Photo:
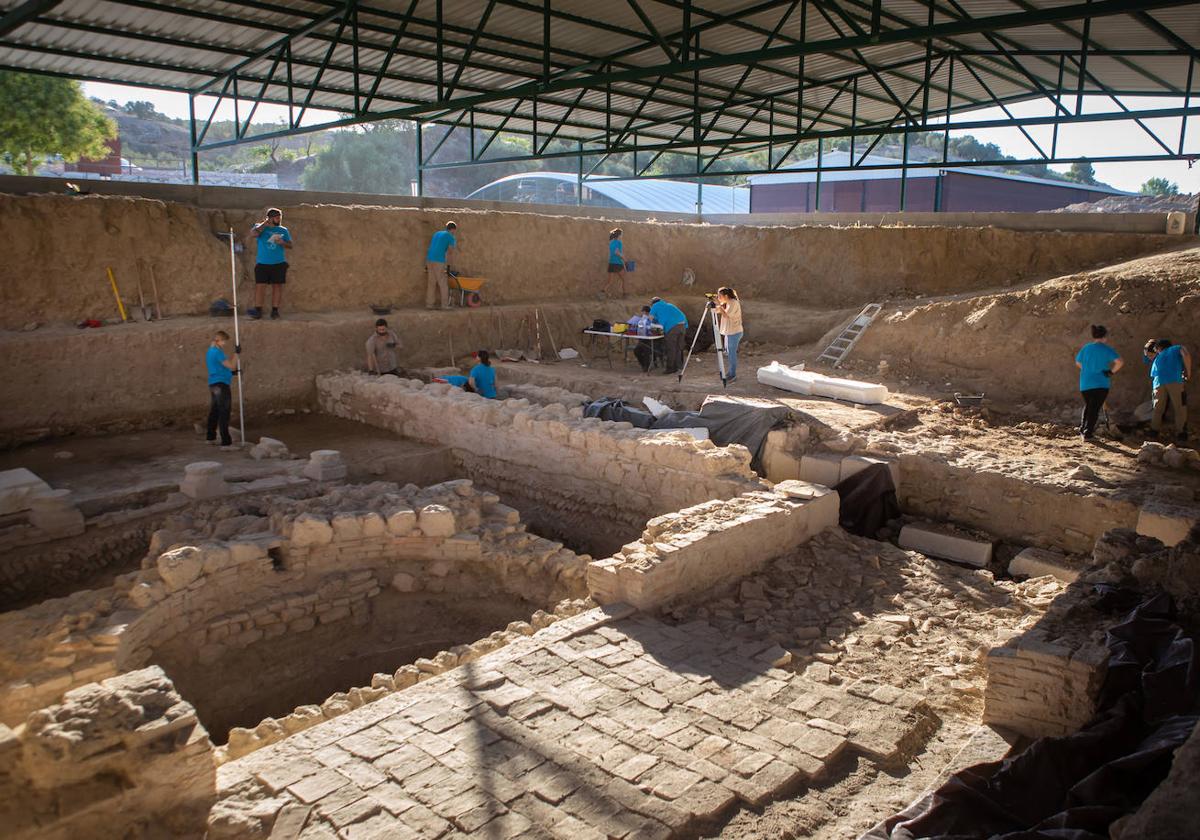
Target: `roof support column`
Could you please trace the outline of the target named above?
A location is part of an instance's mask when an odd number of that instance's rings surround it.
[[[200,181],[199,174],[198,140],[195,107],[195,94],[189,92],[189,122],[191,145],[191,155],[192,181],[193,185],[198,185]]]
[[[423,197],[424,193],[423,184],[423,178],[424,166],[422,142],[423,128],[423,123],[420,121],[416,121],[416,139],[415,143],[416,147],[417,177],[417,197]]]

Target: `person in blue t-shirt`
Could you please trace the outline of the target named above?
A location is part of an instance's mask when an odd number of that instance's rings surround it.
[[[1080,391],[1084,401],[1080,425],[1080,434],[1084,440],[1092,440],[1100,411],[1109,393],[1112,375],[1121,369],[1123,362],[1118,353],[1108,344],[1107,329],[1102,325],[1091,325],[1091,334],[1093,341],[1083,346],[1076,355],[1075,362],[1080,371]]]
[[[619,286],[621,297],[625,297],[625,260],[621,238],[623,233],[620,228],[614,228],[609,235],[609,252],[606,279],[606,287],[600,296],[614,296],[611,291]]]
[[[678,307],[657,297],[651,299],[650,314],[662,327],[664,334],[664,374],[678,373],[683,364],[683,350],[688,322],[686,316]]]
[[[278,319],[283,290],[289,265],[284,252],[294,247],[290,231],[282,225],[282,212],[277,208],[268,208],[263,219],[256,223],[247,233],[246,241],[254,239],[256,243],[255,285],[254,306],[247,310],[247,315],[254,320],[261,319],[266,289],[270,285],[272,298],[271,319]]]
[[[1182,442],[1187,440],[1186,424],[1187,414],[1185,384],[1191,375],[1191,355],[1184,346],[1175,344],[1168,339],[1155,339],[1147,342],[1144,348],[1143,361],[1150,366],[1153,390],[1153,413],[1151,421],[1151,436],[1157,436],[1161,431],[1166,411],[1169,405],[1173,413],[1177,439]]]
[[[208,416],[206,438],[208,444],[217,445],[217,432],[220,431],[220,446],[225,447],[233,446],[229,427],[231,411],[231,387],[232,377],[237,369],[237,360],[224,352],[230,338],[224,330],[216,331],[205,357],[210,395],[210,411]],[[235,354],[240,353],[240,348],[235,348]]]
[[[476,393],[488,399],[497,399],[495,372],[491,365],[489,352],[485,350],[476,351],[477,364],[469,372],[469,377]]]
[[[425,303],[427,309],[448,309],[450,305],[447,271],[448,255],[452,249],[457,256],[456,222],[448,221],[444,229],[433,234],[426,253],[427,285]]]

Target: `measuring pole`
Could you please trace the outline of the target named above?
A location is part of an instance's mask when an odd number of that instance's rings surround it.
[[[231,226],[229,230],[232,301],[234,313],[235,338],[235,356],[238,384],[239,423],[241,442],[244,448],[246,441],[244,422],[243,376],[240,364],[240,337],[237,295],[237,285],[234,237],[234,231]]]

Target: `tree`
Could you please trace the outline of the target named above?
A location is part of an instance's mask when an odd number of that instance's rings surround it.
[[[305,188],[311,190],[390,194],[409,194],[412,181],[416,179],[415,153],[415,132],[412,124],[388,121],[369,125],[360,130],[333,131],[330,146],[318,154],[316,161],[305,170],[303,180]]]
[[[109,154],[104,142],[117,136],[117,125],[85,97],[79,82],[55,77],[0,71],[0,156],[16,170],[31,176],[47,156],[58,154],[69,160],[84,157],[100,158]]]
[[[1143,194],[1157,196],[1173,196],[1179,194],[1179,190],[1178,185],[1164,178],[1158,177],[1148,179],[1141,187],[1139,191]]]
[[[134,116],[141,119],[154,120],[161,118],[163,116],[158,113],[154,104],[149,101],[129,101],[122,106],[122,110],[127,114]]]
[[[1073,162],[1065,177],[1069,180],[1082,184],[1091,185],[1096,185],[1095,172],[1093,165],[1087,160]]]

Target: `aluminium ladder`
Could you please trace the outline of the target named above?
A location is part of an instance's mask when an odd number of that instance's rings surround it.
[[[869,303],[860,312],[817,358],[818,362],[829,362],[835,368],[840,366],[867,328],[881,312],[882,305],[878,303]]]

